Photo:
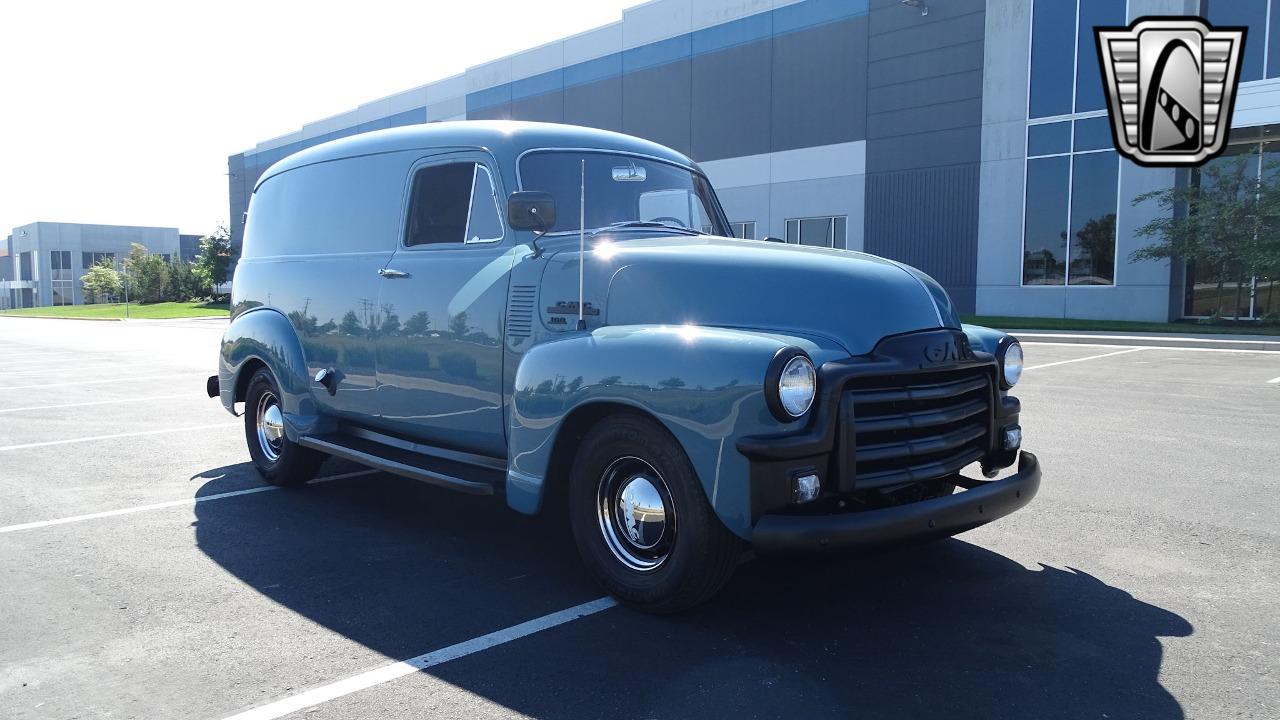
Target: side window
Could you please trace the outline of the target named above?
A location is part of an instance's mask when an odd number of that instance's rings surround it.
[[[429,166],[418,170],[414,177],[405,242],[406,246],[449,243],[493,242],[503,238],[503,225],[490,172],[484,165],[468,161]]]
[[[467,232],[464,240],[469,243],[492,242],[502,239],[504,232],[504,226],[491,174],[487,167],[476,163],[470,205],[470,213]]]
[[[448,243],[462,243],[467,229],[469,209],[476,162],[459,162],[425,167],[416,172],[413,183],[405,242],[406,246]]]

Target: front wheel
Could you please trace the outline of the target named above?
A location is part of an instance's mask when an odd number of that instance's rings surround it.
[[[246,394],[244,419],[246,440],[254,465],[267,483],[283,486],[301,485],[314,478],[324,458],[322,454],[292,442],[285,433],[280,389],[272,373],[267,368],[261,368],[251,377]]]
[[[582,441],[570,475],[570,519],[578,549],[588,569],[609,592],[628,604],[649,612],[668,613],[687,609],[712,597],[732,575],[744,544],[723,525],[712,509],[686,455],[668,431],[655,421],[628,413],[610,418],[597,425]]]

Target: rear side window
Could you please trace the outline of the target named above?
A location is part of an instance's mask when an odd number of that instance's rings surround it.
[[[482,164],[468,161],[449,163],[421,168],[414,176],[405,241],[406,246],[441,244],[493,242],[503,238],[503,223],[499,213],[495,189],[489,170]]]
[[[398,244],[402,218],[405,173],[419,153],[390,153],[322,162],[286,171],[263,181],[251,198],[242,253],[243,258],[370,252],[393,252]]]

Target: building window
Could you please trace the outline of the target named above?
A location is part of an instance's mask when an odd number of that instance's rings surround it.
[[[1126,3],[1112,0],[1037,0],[1033,7],[1030,78],[1029,116],[1033,118],[1049,117],[1106,110],[1105,99],[1095,48],[1094,26],[1123,26],[1126,21]]]
[[[1276,14],[1280,14],[1280,8],[1272,8],[1268,0],[1205,0],[1203,9],[1205,17],[1215,26],[1244,26],[1249,29],[1242,52],[1240,76],[1240,82],[1259,80],[1263,78],[1265,68],[1267,77],[1275,77],[1280,74],[1280,58],[1275,57],[1278,53],[1270,51],[1268,39],[1268,24],[1277,22]]]
[[[1208,263],[1204,264],[1187,263],[1184,285],[1184,315],[1190,317],[1208,317],[1216,315],[1223,318],[1246,319],[1261,319],[1280,312],[1280,278],[1273,275],[1250,276],[1239,263],[1228,262],[1221,264]],[[1245,176],[1275,182],[1275,174],[1280,172],[1280,142],[1258,140],[1229,145],[1221,156],[1209,161],[1205,168],[1216,165],[1229,166],[1238,161],[1238,155],[1249,155],[1244,170]],[[1209,181],[1200,168],[1192,171],[1192,183],[1203,185]]]
[[[734,237],[745,239],[756,239],[756,222],[752,221],[746,221],[742,222],[731,222],[730,224]]]
[[[74,303],[73,293],[74,271],[71,261],[71,251],[50,251],[51,267],[51,277],[52,305],[70,305]]]
[[[796,244],[844,249],[846,245],[847,216],[828,216],[824,217],[789,219],[786,220],[786,242],[790,244]]]
[[[109,260],[114,267],[115,265],[115,253],[109,252],[82,252],[82,269],[87,270],[104,260]]]
[[[1080,120],[1028,126],[1028,153],[1024,218],[1023,285],[1113,285],[1115,277],[1115,251],[1119,160],[1108,139],[1103,141],[1106,118],[1088,118]]]

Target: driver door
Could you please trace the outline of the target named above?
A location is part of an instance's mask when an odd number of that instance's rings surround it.
[[[382,273],[376,351],[380,423],[385,429],[429,444],[495,456],[505,455],[502,331],[510,271],[515,255],[498,198],[504,197],[493,159],[484,152],[437,155],[421,161],[412,169],[402,238]]]

